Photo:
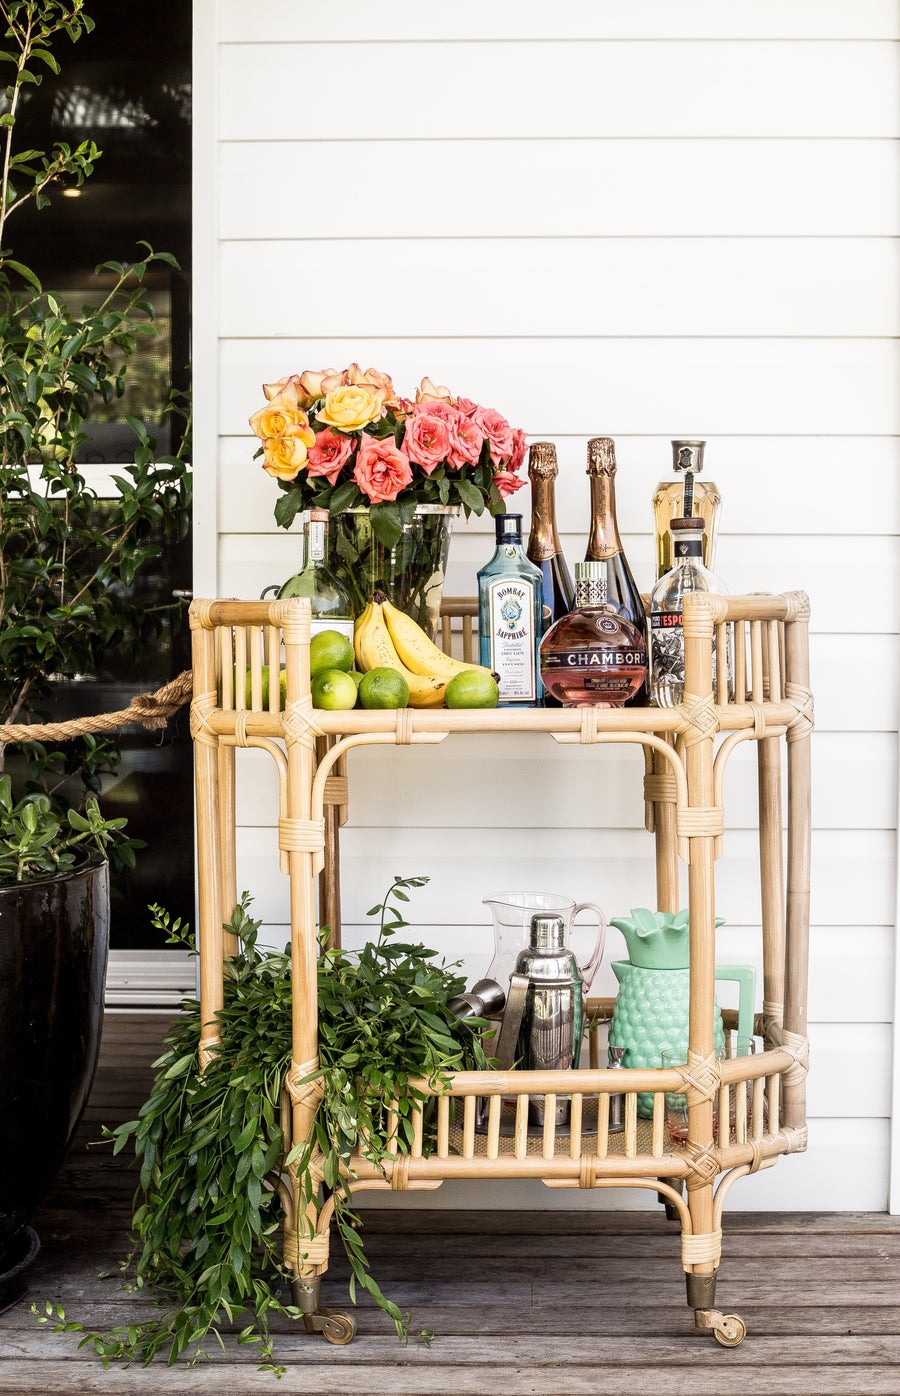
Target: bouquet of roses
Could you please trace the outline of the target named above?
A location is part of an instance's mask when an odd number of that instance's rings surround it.
[[[499,412],[482,406],[424,378],[414,400],[397,396],[390,376],[371,368],[363,372],[355,362],[344,370],[305,371],[262,386],[268,402],[248,419],[261,444],[264,470],[278,481],[283,493],[275,505],[276,522],[287,528],[299,510],[325,508],[333,515],[358,506],[369,508],[372,530],[387,548],[395,546],[403,523],[410,521],[418,504],[461,505],[466,513],[500,512],[504,499],[524,485],[519,473],[525,457],[525,432],[512,427]]]

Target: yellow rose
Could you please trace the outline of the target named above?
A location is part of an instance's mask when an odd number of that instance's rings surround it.
[[[292,426],[279,436],[264,440],[264,460],[263,469],[273,477],[287,481],[293,480],[301,469],[307,462],[307,448],[315,444],[315,436],[310,428],[301,426]]]
[[[318,421],[345,432],[357,430],[382,416],[385,390],[366,385],[348,385],[338,387],[326,393],[323,409],[317,413]]]
[[[425,376],[416,392],[415,403],[440,402],[446,402],[454,406],[457,401],[448,387],[434,384],[429,378]]]
[[[280,436],[291,427],[299,427],[308,428],[308,418],[306,413],[301,409],[276,397],[250,417],[249,424],[256,435],[263,440]]]

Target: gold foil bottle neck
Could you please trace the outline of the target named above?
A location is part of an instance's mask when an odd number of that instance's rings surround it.
[[[615,449],[614,440],[610,438],[597,437],[589,440],[587,444],[587,472],[589,476],[613,476],[616,471]]]
[[[530,479],[551,479],[556,477],[558,473],[558,465],[555,445],[550,442],[533,442],[529,449],[529,455],[528,474]]]

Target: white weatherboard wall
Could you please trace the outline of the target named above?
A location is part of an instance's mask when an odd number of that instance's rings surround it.
[[[260,472],[246,418],[261,404],[260,384],[290,372],[356,362],[386,370],[407,394],[425,373],[559,445],[559,524],[570,563],[582,556],[587,529],[586,438],[607,433],[617,440],[619,526],[640,587],[651,583],[650,494],[670,467],[672,436],[702,436],[726,505],[717,569],[733,591],[803,588],[810,592],[816,712],[810,1010],[810,1151],[739,1185],[737,1208],[882,1209],[889,1206],[895,955],[898,679],[900,398],[897,5],[886,0],[683,0],[484,3],[309,6],[278,0],[251,9],[235,0],[196,0],[196,133],[197,593],[251,597],[296,569],[296,540],[273,525],[277,487]],[[343,837],[345,936],[353,944],[393,873],[430,875],[411,910],[424,939],[482,971],[491,950],[482,897],[502,887],[541,887],[599,901],[611,916],[654,900],[652,841],[643,829],[639,756],[623,747],[583,753],[524,736],[496,748],[474,737],[433,749],[351,755],[351,818]],[[718,866],[721,959],[755,960],[759,919],[752,754],[739,750],[728,772],[726,856]],[[261,756],[241,753],[239,875],[276,939],[283,937],[288,905],[275,854],[272,776]],[[489,1183],[398,1199],[404,1206],[651,1206],[635,1192],[551,1192],[538,1185]],[[490,524],[474,519],[454,532],[448,593],[472,593],[475,571],[491,552]],[[597,987],[614,992],[606,966]]]

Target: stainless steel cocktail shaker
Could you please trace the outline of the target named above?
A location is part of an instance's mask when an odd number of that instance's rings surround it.
[[[528,983],[515,1056],[521,1069],[538,1071],[567,1069],[578,1065],[582,1036],[583,1002],[582,978],[574,954],[565,947],[565,921],[560,915],[536,914],[531,919],[530,946],[518,954],[515,973],[527,976]],[[545,1114],[545,1096],[535,1094],[529,1101],[529,1123],[543,1125]],[[566,1125],[570,1112],[570,1099],[557,1096],[555,1116],[556,1125]]]

